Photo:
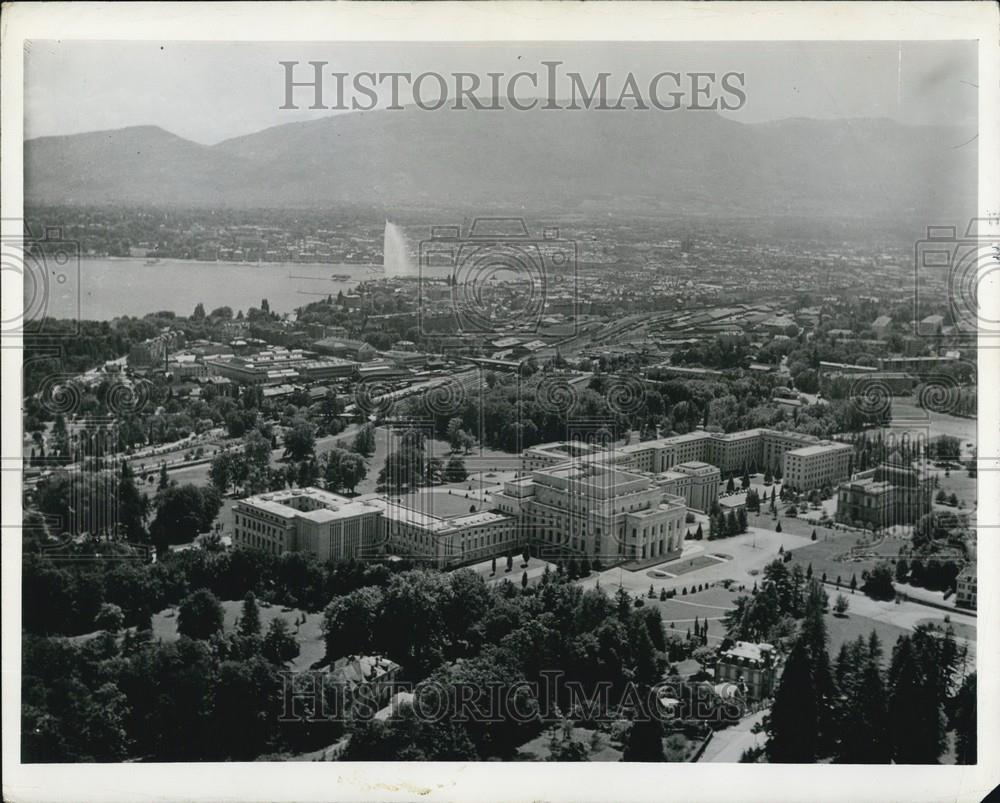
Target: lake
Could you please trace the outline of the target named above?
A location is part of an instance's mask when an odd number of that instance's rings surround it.
[[[267,297],[272,311],[283,313],[341,291],[347,292],[361,281],[383,277],[382,266],[299,263],[271,263],[253,264],[175,260],[165,259],[149,266],[143,258],[82,259],[79,266],[79,310],[77,306],[75,276],[61,283],[50,281],[47,314],[52,317],[106,320],[125,315],[140,316],[165,309],[188,317],[200,301],[207,312],[228,305],[235,312],[259,305]],[[332,279],[332,275],[348,276],[350,280]]]

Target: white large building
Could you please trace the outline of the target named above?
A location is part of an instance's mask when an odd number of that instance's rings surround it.
[[[835,485],[849,475],[850,465],[853,449],[849,444],[832,442],[803,447],[787,452],[784,457],[783,480],[786,486],[804,491],[819,488],[828,485]]]
[[[241,500],[234,507],[234,546],[263,549],[272,553],[305,552],[323,561],[371,558],[389,555],[427,562],[440,567],[459,565],[520,549],[523,545],[515,521],[508,516],[487,511],[446,518],[412,508],[382,497],[366,496],[349,499],[321,489],[312,487],[261,494]]]
[[[504,492],[493,495],[500,512],[519,519],[525,537],[544,552],[578,554],[608,562],[645,559],[662,556],[667,560],[681,554],[687,505],[683,498],[668,493],[648,476],[593,462],[571,461],[531,472],[528,476],[505,483]]]
[[[384,545],[382,509],[370,501],[352,500],[318,488],[303,488],[256,495],[239,501],[234,506],[233,546],[257,548],[276,554],[287,552],[306,552],[322,560],[358,558],[380,554]]]
[[[723,476],[762,471],[780,472],[788,482],[789,453],[795,455],[791,462],[797,479],[803,482],[809,477],[823,480],[813,484],[796,484],[802,491],[838,482],[849,475],[850,446],[800,433],[767,429],[752,429],[730,433],[724,433],[699,430],[690,433],[605,449],[590,444],[560,442],[536,445],[522,452],[522,467],[526,472],[574,459],[614,465],[622,469],[659,474],[675,470],[679,465],[699,463],[715,466]]]

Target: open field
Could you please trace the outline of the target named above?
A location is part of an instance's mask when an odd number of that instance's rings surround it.
[[[901,438],[906,432],[911,437],[933,438],[942,435],[957,437],[961,442],[962,458],[966,460],[971,451],[965,444],[970,443],[977,444],[977,418],[963,418],[943,413],[931,412],[920,407],[912,396],[895,396],[892,401],[892,422],[890,426],[883,429],[884,437]]]
[[[824,617],[829,635],[828,649],[831,661],[835,660],[842,644],[854,641],[859,635],[867,640],[873,630],[879,635],[884,651],[884,659],[886,663],[891,656],[892,648],[898,638],[907,633],[908,629],[895,624],[870,618],[852,612],[849,607],[846,615],[842,617],[829,613]],[[846,594],[850,603],[859,595]],[[837,595],[831,594],[831,606]]]
[[[279,606],[273,605],[266,607],[258,600],[262,635],[265,634],[272,620],[279,617],[284,619],[295,636],[300,646],[300,654],[289,664],[293,670],[304,671],[325,657],[325,645],[322,628],[323,617],[322,613],[307,613],[297,609],[284,610]],[[172,641],[178,639],[177,624],[177,608],[170,608],[153,615],[152,620],[154,637],[166,641]],[[222,601],[224,615],[224,629],[227,634],[234,632],[242,607],[242,601]],[[295,621],[302,618],[305,613],[305,622],[296,626]]]
[[[977,641],[977,631],[976,627],[962,622],[947,621],[942,617],[935,616],[917,622],[918,625],[931,624],[946,630],[949,626],[953,629],[956,636],[962,638],[972,641]]]
[[[613,742],[609,733],[574,726],[571,730],[571,738],[575,741],[582,743],[588,749],[588,761],[613,762],[620,761],[623,754],[620,748],[620,743]],[[552,736],[550,729],[519,747],[518,752],[528,760],[535,761],[545,761],[549,759],[551,752],[549,747]],[[561,731],[557,738],[562,739]]]
[[[964,505],[958,508],[935,505],[936,510],[950,510],[958,512],[969,512],[977,507],[977,477],[968,477],[968,470],[964,469],[950,471],[947,477],[943,469],[934,469],[939,485],[939,489],[949,495],[954,493]],[[933,493],[936,497],[937,490]]]
[[[833,531],[817,528],[817,540],[793,552],[792,562],[801,564],[804,570],[811,563],[814,576],[820,577],[825,573],[829,580],[834,581],[839,575],[844,583],[848,583],[853,574],[857,575],[859,583],[863,571],[870,570],[881,560],[896,561],[902,541],[894,539],[887,539],[876,546],[864,550],[883,556],[879,558],[871,557],[838,560],[837,558],[846,555],[852,547],[858,546],[859,534],[854,532]]]
[[[677,597],[664,601],[657,599],[644,599],[644,605],[654,607],[660,611],[668,635],[685,636],[697,617],[700,623],[707,619],[709,623],[708,632],[710,643],[718,643],[726,635],[722,620],[728,610],[733,607],[733,602],[740,593],[715,586],[700,592]]]

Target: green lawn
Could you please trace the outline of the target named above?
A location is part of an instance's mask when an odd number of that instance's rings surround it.
[[[258,602],[260,615],[262,635],[266,632],[272,620],[279,617],[284,618],[289,628],[293,631],[300,646],[300,655],[291,662],[291,668],[299,671],[308,669],[325,656],[325,646],[322,629],[323,613],[306,613],[306,621],[298,626],[294,623],[302,617],[303,611],[297,609],[283,610],[281,606],[273,605],[267,608]],[[169,608],[154,615],[152,621],[154,637],[165,641],[172,641],[178,638],[176,608]],[[236,623],[242,608],[242,601],[222,601],[224,613],[224,626],[226,634],[235,632]]]
[[[965,638],[971,641],[977,641],[977,631],[975,627],[963,623],[951,622],[947,622],[942,618],[927,618],[919,621],[916,625],[932,624],[944,630],[950,626],[957,637]]]
[[[612,762],[620,761],[622,756],[621,746],[617,741],[613,741],[609,733],[574,726],[571,731],[571,738],[587,746],[589,761]],[[518,750],[519,755],[528,761],[547,761],[551,753],[549,746],[552,737],[551,730],[547,730],[540,735],[521,746]],[[557,737],[562,740],[562,732]]]
[[[946,478],[944,470],[935,470],[939,483],[939,488],[949,495],[955,493],[959,500],[964,503],[964,507],[957,508],[949,507],[940,507],[936,509],[946,509],[958,512],[967,512],[974,508],[977,500],[977,478],[968,476],[967,470],[952,470]],[[937,493],[935,489],[934,493],[935,497]]]
[[[792,563],[799,563],[805,570],[811,563],[814,576],[819,577],[825,572],[831,582],[839,575],[845,583],[849,581],[852,574],[856,574],[860,583],[862,572],[874,568],[879,559],[873,558],[837,560],[846,555],[852,547],[856,547],[860,534],[853,532],[830,531],[817,528],[817,541],[792,551]],[[904,542],[892,539],[888,539],[873,550],[893,560]]]
[[[733,602],[740,593],[733,591],[729,591],[719,586],[714,586],[704,591],[677,597],[664,601],[644,598],[645,605],[654,607],[659,610],[668,634],[684,637],[696,617],[701,622],[707,619],[709,623],[708,633],[711,641],[720,640],[724,637],[725,631],[722,620],[727,610],[733,607]]]
[[[855,614],[849,608],[845,617],[839,617],[829,612],[825,617],[829,636],[829,653],[831,662],[835,660],[842,644],[852,642],[860,635],[867,640],[873,630],[878,633],[883,648],[884,660],[888,662],[893,647],[900,636],[911,632],[901,627]],[[831,608],[837,594],[830,594]],[[853,596],[849,593],[844,594],[850,601]]]

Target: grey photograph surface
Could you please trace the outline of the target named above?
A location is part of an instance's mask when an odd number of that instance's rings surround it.
[[[995,261],[995,220],[978,216],[978,48],[975,41],[741,42],[184,42],[36,39],[24,47],[24,233],[2,241],[4,264],[24,277],[23,315],[3,322],[3,336],[23,338],[20,749],[24,764],[246,761],[289,762],[402,761],[977,764],[977,349],[991,349],[1000,325],[979,315],[979,278]]]

